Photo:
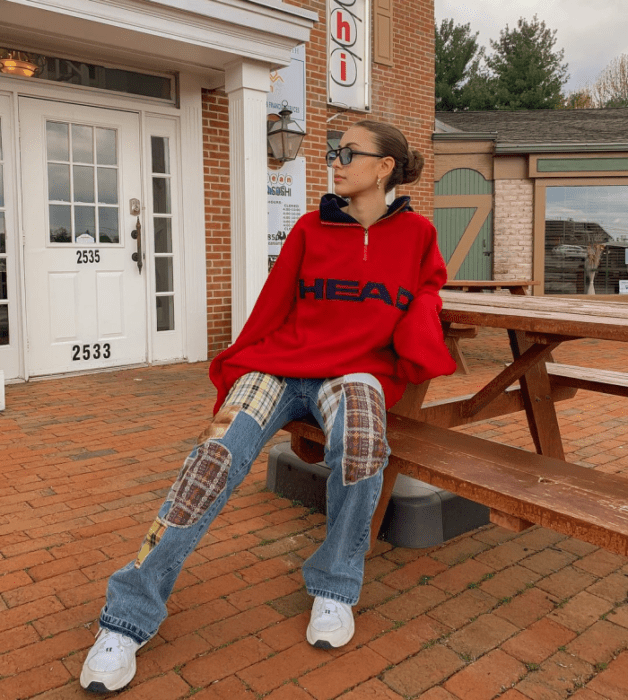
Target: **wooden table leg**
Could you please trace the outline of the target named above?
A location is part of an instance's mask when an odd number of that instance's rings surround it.
[[[530,431],[538,453],[559,459],[565,459],[558,421],[552,396],[550,382],[544,360],[529,369],[520,379],[523,398]],[[512,352],[515,359],[521,355],[526,349],[532,345],[523,332],[508,330]]]

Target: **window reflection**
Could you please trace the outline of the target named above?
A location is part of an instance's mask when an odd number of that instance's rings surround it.
[[[48,121],[46,124],[47,138],[47,157],[49,161],[69,161],[69,147],[68,124]]]
[[[112,129],[96,128],[96,135],[97,163],[100,165],[117,165],[116,131]]]
[[[174,296],[162,296],[156,298],[157,331],[166,331],[175,329],[174,318]]]
[[[69,166],[60,164],[48,164],[48,179],[49,199],[55,201],[70,201],[70,183]]]
[[[619,294],[621,281],[628,283],[628,269],[626,253],[628,246],[628,186],[600,186],[546,187],[545,253],[545,294]]]
[[[154,212],[157,214],[161,214],[170,213],[170,180],[168,179],[153,177],[153,198]]]
[[[100,243],[118,243],[120,239],[119,233],[118,210],[117,208],[107,207],[99,207],[99,227]]]
[[[73,168],[74,190],[74,202],[94,203],[94,168],[87,166],[75,166]]]
[[[93,163],[93,131],[92,127],[82,125],[72,124],[72,156],[74,162]]]
[[[8,345],[10,341],[9,334],[8,304],[2,304],[0,307],[0,345]]]

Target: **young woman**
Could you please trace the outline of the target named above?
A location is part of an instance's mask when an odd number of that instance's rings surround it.
[[[167,614],[166,603],[184,562],[250,468],[265,442],[289,421],[312,414],[326,433],[326,464],[332,469],[327,484],[327,538],[303,566],[304,581],[314,601],[306,636],[309,643],[321,649],[345,645],[354,634],[353,608],[359,599],[372,516],[378,501],[389,450],[386,440],[386,410],[399,400],[408,381],[416,383],[455,371],[455,365],[446,348],[438,316],[441,306],[439,291],[447,277],[432,224],[411,210],[408,197],[400,197],[387,207],[385,194],[397,186],[418,180],[424,161],[395,127],[372,121],[359,121],[345,132],[338,149],[327,152],[327,165],[333,169],[336,194],[323,196],[319,210],[303,215],[292,230],[248,320],[236,342],[212,361],[209,375],[218,392],[213,419],[186,460],[134,561],[112,575],[100,619],[101,629],[82,669],[81,686],[96,693],[122,689],[135,675],[137,650],[156,634]]]

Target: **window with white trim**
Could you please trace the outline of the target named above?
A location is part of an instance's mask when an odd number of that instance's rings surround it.
[[[157,332],[175,330],[173,225],[172,212],[172,189],[170,161],[170,145],[168,137],[152,136],[151,140],[154,246],[155,293]]]

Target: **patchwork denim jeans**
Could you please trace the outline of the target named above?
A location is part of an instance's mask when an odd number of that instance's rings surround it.
[[[183,565],[235,489],[247,475],[253,462],[268,439],[288,422],[312,414],[326,434],[325,459],[331,471],[327,484],[327,538],[304,564],[302,570],[308,593],[313,596],[319,595],[353,605],[358,601],[363,579],[364,558],[369,546],[371,520],[380,495],[384,469],[390,452],[386,440],[386,414],[383,394],[378,381],[369,374],[354,374],[327,380],[282,378],[255,372],[246,375],[236,382],[220,410],[199,438],[197,445],[188,457],[139,550],[137,558],[111,576],[100,620],[100,626],[125,634],[141,644],[155,635],[167,614],[166,603]]]

